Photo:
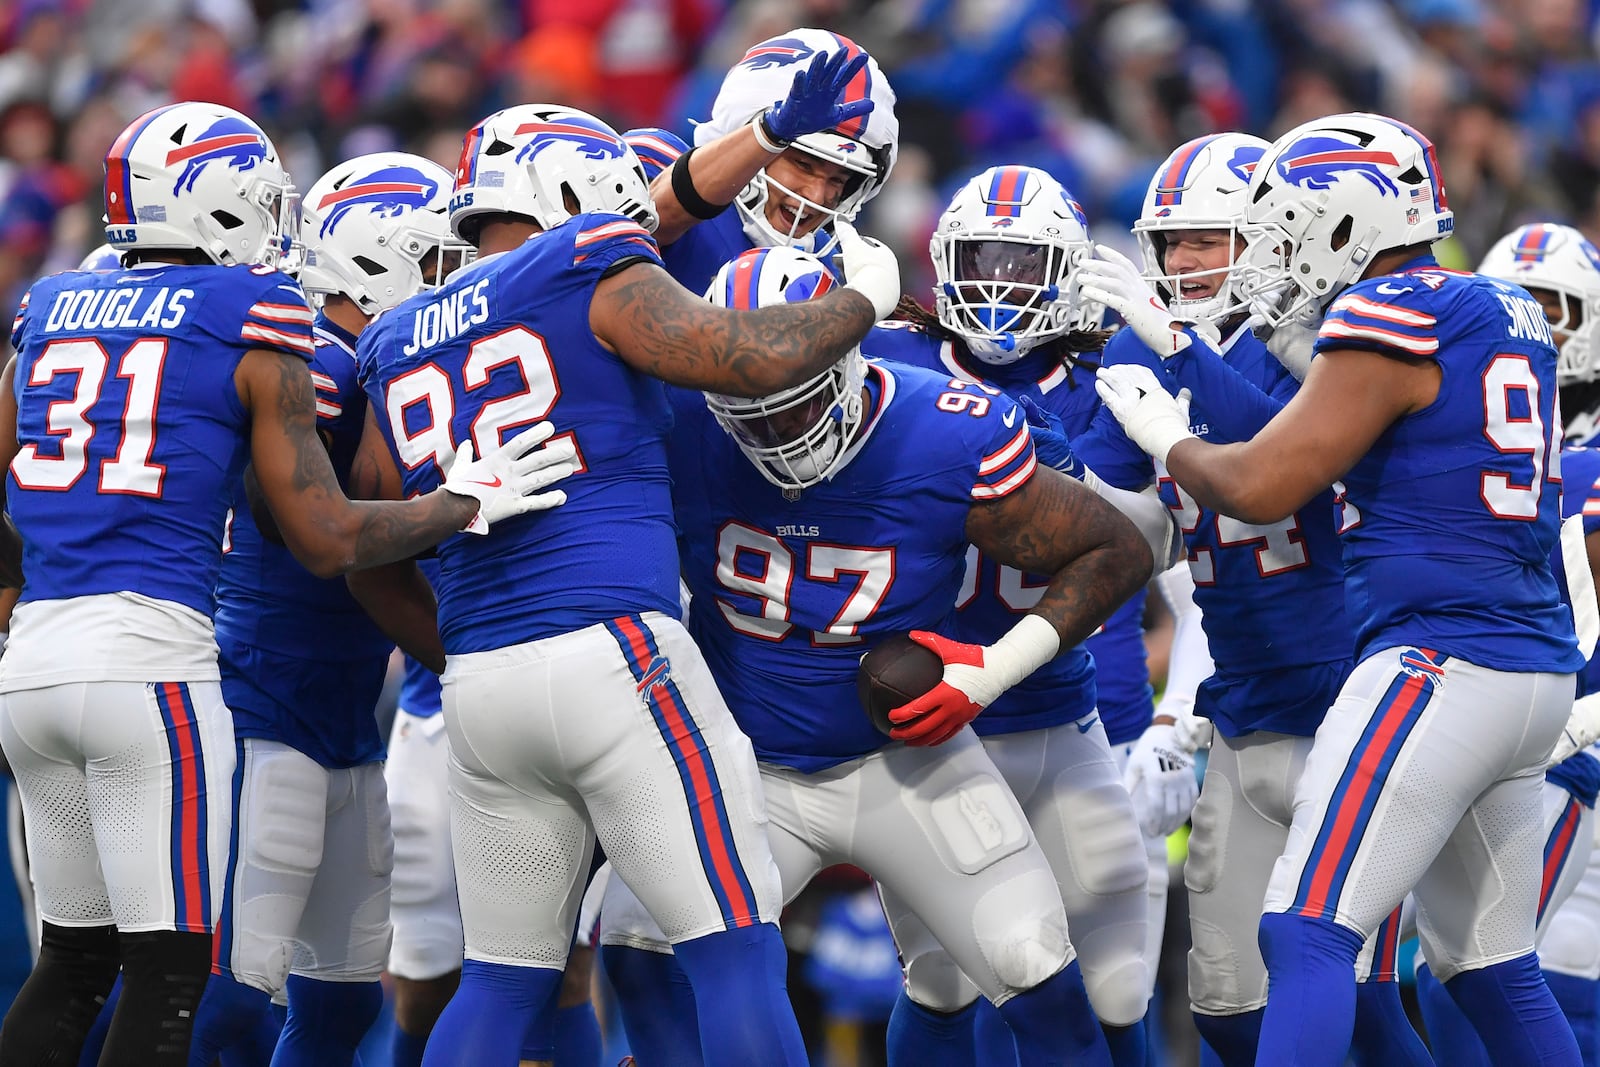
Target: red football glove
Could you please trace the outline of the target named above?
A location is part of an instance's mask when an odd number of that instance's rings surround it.
[[[979,714],[983,706],[952,682],[950,666],[983,669],[985,646],[962,643],[927,631],[910,631],[911,640],[939,655],[946,667],[943,680],[931,690],[907,704],[889,711],[888,717],[895,726],[889,737],[914,746],[938,745],[952,738]]]

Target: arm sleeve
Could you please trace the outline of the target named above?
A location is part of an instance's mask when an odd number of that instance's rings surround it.
[[[311,361],[315,351],[312,331],[313,315],[298,284],[281,276],[278,281],[257,294],[255,301],[245,310],[239,336],[249,347],[284,352]]]
[[[1334,301],[1323,320],[1315,345],[1315,353],[1344,349],[1359,349],[1373,351],[1409,362],[1436,359],[1439,349],[1437,318],[1427,306],[1426,291],[1410,283],[1386,279],[1381,282],[1369,282],[1358,285]]]
[[[1166,684],[1156,714],[1178,718],[1193,712],[1198,685],[1215,672],[1201,620],[1203,615],[1193,598],[1194,585],[1186,560],[1181,562],[1157,576],[1156,584],[1174,616],[1175,623]]]
[[[1232,440],[1241,441],[1249,440],[1267,424],[1284,405],[1284,400],[1267,394],[1227,364],[1219,353],[1207,344],[1197,342],[1163,363],[1169,379],[1175,381],[1178,388],[1187,388],[1206,417],[1215,427]]]

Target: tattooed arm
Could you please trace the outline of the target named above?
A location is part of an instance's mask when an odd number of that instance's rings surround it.
[[[637,370],[676,385],[742,397],[759,397],[802,383],[838,360],[865,336],[876,318],[871,300],[850,289],[840,289],[817,300],[750,310],[722,310],[694,296],[656,265],[639,262],[599,282],[589,310],[590,325],[600,342]]]
[[[1022,488],[998,500],[974,505],[969,511],[965,529],[970,543],[999,562],[1028,573],[1054,576],[1031,613],[1041,616],[1057,630],[1063,650],[1080,643],[1150,579],[1153,566],[1150,548],[1135,526],[1117,510],[1079,482],[1042,465]]]
[[[349,591],[383,633],[406,653],[436,673],[444,672],[445,655],[437,625],[437,603],[431,586],[413,558],[347,573],[346,580]],[[352,498],[375,500],[400,500],[403,496],[403,485],[397,464],[378,425],[374,409],[369,404],[362,438],[348,479]]]
[[[0,373],[0,508],[4,507],[6,488],[6,472],[20,448],[17,438],[17,409],[14,381],[16,359],[13,355]],[[22,585],[22,543],[20,535],[8,515],[0,514],[0,558],[0,588],[20,589]]]
[[[350,501],[340,487],[323,444],[316,431],[313,388],[306,363],[288,355],[259,349],[246,353],[235,374],[235,384],[246,410],[252,414],[251,450],[256,479],[288,547],[307,569],[321,577],[331,577],[351,570],[410,557],[463,528],[477,512],[477,500],[438,490],[410,501]]]

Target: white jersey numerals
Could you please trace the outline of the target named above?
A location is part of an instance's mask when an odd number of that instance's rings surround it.
[[[1310,563],[1304,537],[1295,514],[1270,524],[1249,524],[1225,515],[1212,515],[1218,546],[1223,547],[1254,545],[1254,557],[1259,576],[1264,578],[1305,567]],[[1168,506],[1175,514],[1184,533],[1191,536],[1199,533],[1206,515],[1196,500],[1172,479],[1163,477],[1163,482],[1170,486],[1177,504]],[[1216,581],[1214,550],[1203,547],[1193,547],[1187,556],[1195,585],[1214,585]]]
[[[795,553],[770,533],[738,522],[728,522],[717,532],[717,581],[724,589],[756,599],[760,614],[750,614],[719,597],[715,600],[724,618],[738,632],[769,641],[782,641],[795,628],[790,621],[793,584],[797,576]],[[895,549],[808,543],[802,579],[837,584],[853,581],[853,588],[826,629],[811,631],[812,644],[820,647],[860,643],[859,627],[869,620],[886,598],[895,578]]]
[[[471,424],[470,435],[479,458],[498,448],[509,431],[546,419],[560,395],[560,386],[548,346],[540,335],[519,325],[472,342],[463,366],[463,384],[470,401],[472,392],[486,385],[497,368],[515,367],[523,382],[521,391],[484,403]],[[457,399],[448,373],[435,363],[425,363],[395,378],[385,390],[385,407],[400,459],[411,469],[432,461],[442,476],[454,459],[457,447],[449,426],[456,412]]]
[[[1530,477],[1524,483],[1501,471],[1483,471],[1480,475],[1480,495],[1487,509],[1498,518],[1531,521],[1538,518],[1547,462],[1551,479],[1559,477],[1557,426],[1546,427],[1541,412],[1540,383],[1526,355],[1504,354],[1494,357],[1483,376],[1485,422],[1483,434],[1501,454],[1528,456]],[[1514,393],[1522,396],[1516,414],[1512,414]]]
[[[31,368],[27,385],[45,387],[59,374],[77,376],[72,397],[51,403],[46,418],[47,434],[56,440],[59,455],[42,454],[38,442],[24,443],[13,460],[10,472],[24,489],[64,491],[73,487],[88,469],[88,445],[96,433],[106,428],[118,435],[115,456],[100,462],[98,492],[160,497],[165,466],[150,462],[155,445],[155,420],[167,340],[147,337],[133,343],[117,362],[115,376],[127,380],[127,398],[116,427],[90,422],[87,413],[99,399],[112,360],[101,342],[89,338],[49,342]]]

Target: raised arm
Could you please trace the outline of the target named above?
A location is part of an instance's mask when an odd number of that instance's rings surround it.
[[[761,169],[783,152],[790,143],[801,136],[836,127],[873,111],[871,99],[840,103],[840,98],[868,60],[866,53],[858,51],[853,59],[845,48],[831,53],[817,52],[809,66],[796,72],[788,96],[757,115],[746,125],[683,155],[653,180],[650,191],[660,221],[653,235],[659,245],[668,246],[703,219],[711,218],[727,207]]]

